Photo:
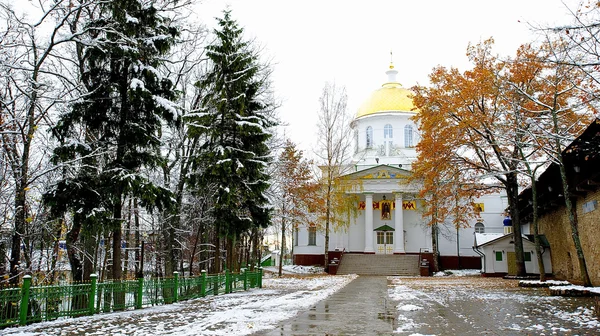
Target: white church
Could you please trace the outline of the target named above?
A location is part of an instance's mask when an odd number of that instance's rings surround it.
[[[406,182],[417,156],[415,147],[419,139],[417,126],[411,119],[416,113],[412,100],[412,92],[404,88],[397,80],[398,71],[391,65],[386,72],[387,81],[368,98],[360,108],[350,126],[354,133],[354,153],[352,163],[353,171],[345,176],[351,179],[360,179],[362,185],[357,206],[359,210],[357,218],[351,218],[347,226],[339,231],[331,230],[329,246],[331,258],[341,253],[364,254],[418,254],[425,251],[431,252],[431,230],[425,225],[421,214],[424,203],[418,199],[419,186]],[[439,249],[442,267],[449,268],[481,268],[481,256],[473,249],[474,233],[503,233],[503,215],[507,205],[506,198],[499,194],[482,196],[475,201],[482,211],[469,228],[457,230],[450,226],[441,229],[439,237]],[[300,227],[294,234],[294,263],[301,265],[315,265],[324,263],[325,234],[314,227]]]

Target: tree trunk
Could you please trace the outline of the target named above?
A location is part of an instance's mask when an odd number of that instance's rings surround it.
[[[22,190],[22,183],[18,184],[15,199],[15,230],[12,237],[11,254],[9,263],[10,271],[10,283],[13,285],[19,285],[20,278],[19,280],[21,256],[21,248],[22,238],[24,234],[25,224],[25,190]]]
[[[562,146],[559,138],[555,138],[555,146],[563,191],[567,213],[571,230],[571,235],[577,255],[580,272],[580,276],[584,286],[588,287],[592,285],[590,280],[578,231],[578,219],[576,209],[573,205],[574,201],[571,197],[571,193],[570,193],[566,170],[564,164],[564,159],[562,155]],[[556,111],[553,111],[552,115],[553,121],[554,133],[559,135],[558,118]]]
[[[532,207],[533,217],[532,222],[534,233],[534,241],[537,260],[538,264],[538,268],[540,273],[540,282],[546,282],[545,267],[542,253],[541,242],[539,232],[538,204],[537,193],[537,188],[535,178],[535,173],[530,172],[532,177],[531,179],[532,199]]]
[[[122,235],[121,221],[122,215],[122,209],[120,199],[118,196],[113,212],[113,220],[115,221],[115,225],[113,229],[112,250],[112,280],[120,280],[122,277],[122,269],[121,265],[122,259],[121,255],[122,251],[121,247]]]
[[[261,265],[261,260],[262,258],[260,254],[261,250],[261,246],[259,246],[259,228],[257,227],[253,227],[252,230],[252,235],[253,239],[252,246],[252,257],[253,261],[251,267],[252,271],[256,267],[260,267]]]
[[[584,286],[588,287],[592,286],[587,269],[585,258],[581,244],[578,231],[578,219],[575,205],[574,207],[575,200],[571,198],[566,178],[566,173],[564,165],[560,164],[561,180],[563,185],[563,189],[568,216],[571,229],[571,235],[577,255],[581,280]]]
[[[139,218],[138,203],[137,198],[134,198],[134,213],[135,235],[135,255],[136,265],[135,263],[136,278],[143,278],[143,246],[140,240],[140,225]]]
[[[436,222],[431,228],[432,243],[433,263],[433,271],[436,272],[440,271],[439,253],[438,240],[438,225]]]
[[[518,205],[518,187],[517,174],[513,172],[506,174],[506,188],[508,199],[508,203],[512,222],[514,246],[516,259],[517,276],[526,276],[526,271],[524,259],[524,253],[522,235],[520,220],[520,215]]]
[[[325,270],[328,270],[328,260],[329,254],[328,256],[329,244],[329,235],[330,227],[331,213],[332,209],[331,208],[332,186],[333,182],[330,176],[328,183],[328,188],[326,198],[327,196],[326,203],[326,219],[325,236],[324,251],[325,249],[324,256],[324,266]]]
[[[220,230],[218,223],[215,228],[215,241],[214,268],[214,273],[216,273],[217,274],[221,272],[221,244],[219,232]]]
[[[280,254],[279,258],[280,260],[279,265],[278,274],[281,278],[282,274],[282,271],[284,259],[285,243],[285,215],[286,217],[285,210],[285,203],[282,208],[283,212],[283,215],[281,219],[281,233],[282,235],[280,249]]]
[[[79,237],[81,230],[82,225],[80,216],[75,216],[71,230],[66,234],[66,238],[67,252],[69,263],[71,268],[72,276],[73,281],[83,281],[83,267],[80,259],[76,251],[75,245]]]

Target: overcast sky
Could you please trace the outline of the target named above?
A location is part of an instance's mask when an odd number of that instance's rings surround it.
[[[232,15],[245,29],[248,38],[254,38],[265,47],[265,55],[273,60],[275,93],[282,102],[280,117],[287,123],[286,134],[305,151],[311,151],[315,142],[319,95],[326,81],[333,81],[348,88],[348,110],[354,113],[365,99],[384,82],[391,51],[401,84],[406,87],[428,83],[428,75],[435,65],[454,66],[462,70],[467,69],[468,63],[465,54],[468,45],[494,36],[497,52],[502,55],[513,55],[519,45],[534,40],[535,34],[530,30],[530,25],[547,26],[571,22],[571,16],[566,8],[576,8],[577,0],[515,0],[493,1],[474,0],[462,1],[376,1],[338,1],[224,0],[205,0],[198,7],[199,19],[211,28],[215,26],[215,18],[228,5],[232,11]]]

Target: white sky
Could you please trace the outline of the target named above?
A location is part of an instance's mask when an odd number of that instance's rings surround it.
[[[469,66],[465,53],[468,45],[494,36],[497,52],[503,56],[513,55],[519,45],[533,40],[535,36],[530,30],[530,24],[538,26],[551,26],[572,21],[565,4],[576,9],[577,0],[506,0],[502,1],[464,0],[451,1],[445,0],[413,1],[389,0],[334,1],[228,0],[204,0],[198,7],[199,20],[214,29],[216,23],[214,16],[222,17],[221,11],[229,5],[233,16],[245,30],[248,38],[254,38],[265,47],[265,56],[273,60],[274,73],[273,78],[276,95],[282,102],[280,117],[289,125],[285,129],[286,134],[306,152],[311,152],[315,143],[319,96],[326,81],[334,81],[348,90],[348,110],[354,114],[364,100],[383,83],[392,50],[399,81],[405,87],[428,83],[428,75],[436,65],[455,66],[464,71]]]

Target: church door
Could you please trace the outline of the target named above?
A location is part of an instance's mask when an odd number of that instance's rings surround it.
[[[393,254],[393,240],[394,232],[390,231],[377,231],[377,242],[376,253],[379,254]]]

